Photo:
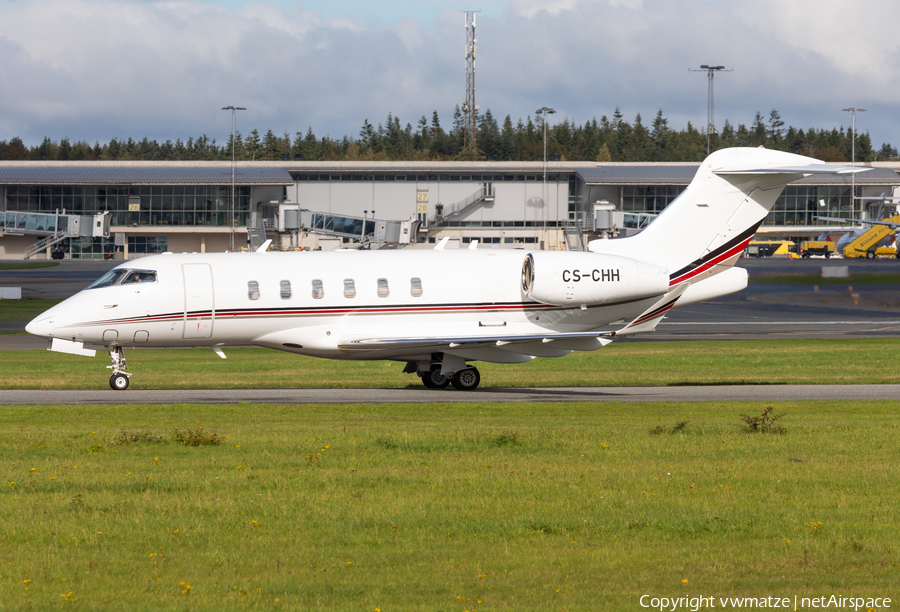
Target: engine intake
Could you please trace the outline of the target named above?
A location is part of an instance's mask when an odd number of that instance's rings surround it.
[[[589,306],[609,304],[627,300],[650,298],[664,294],[669,289],[669,273],[666,268],[614,255],[579,252],[551,252],[540,251],[529,253],[524,260],[522,270],[522,289],[528,298],[541,303],[559,306]]]

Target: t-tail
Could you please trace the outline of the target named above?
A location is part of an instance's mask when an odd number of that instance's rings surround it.
[[[815,159],[794,154],[757,148],[732,148],[717,151],[706,158],[687,189],[679,196],[647,227],[635,235],[623,239],[591,241],[589,251],[600,253],[612,253],[668,268],[670,288],[687,283],[695,286],[680,304],[699,301],[703,281],[731,269],[744,250],[788,183],[812,174],[839,174],[863,171],[868,168],[829,165]],[[732,280],[719,279],[724,284],[740,284],[739,275],[746,286],[746,272],[736,270]]]

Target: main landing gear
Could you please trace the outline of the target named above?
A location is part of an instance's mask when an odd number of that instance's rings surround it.
[[[108,352],[113,365],[107,366],[107,368],[112,370],[112,375],[109,380],[110,387],[114,390],[124,390],[128,388],[129,384],[129,378],[132,374],[125,371],[127,368],[127,363],[125,358],[123,348],[116,346],[108,348]]]
[[[416,362],[408,362],[404,373],[416,373],[420,376],[425,387],[429,389],[444,389],[452,384],[454,389],[462,391],[471,391],[476,389],[480,382],[480,374],[477,368],[469,366],[462,361],[462,368],[452,373],[441,373],[446,370],[442,363]]]

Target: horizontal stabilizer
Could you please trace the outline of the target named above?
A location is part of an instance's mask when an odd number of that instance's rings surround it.
[[[684,283],[679,285],[672,291],[666,294],[643,313],[623,328],[612,333],[615,337],[624,336],[654,331],[658,324],[681,297],[690,285],[690,283]]]
[[[758,168],[727,168],[713,169],[712,172],[718,175],[753,175],[776,174],[838,174],[857,173],[870,170],[872,168],[848,166],[840,166],[825,164],[811,164],[807,165],[770,166]]]

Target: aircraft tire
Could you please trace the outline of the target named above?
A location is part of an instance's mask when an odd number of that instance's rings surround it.
[[[441,367],[440,365],[434,365],[430,371],[423,374],[422,377],[422,381],[425,387],[431,389],[445,389],[451,382],[451,378],[444,376],[440,373]]]
[[[118,374],[114,374],[110,377],[109,381],[110,387],[114,390],[124,390],[128,388],[129,384],[129,378],[125,375],[120,373]]]
[[[477,369],[473,367],[458,371],[452,378],[452,384],[455,389],[462,391],[471,391],[476,389],[480,382],[480,374]]]

